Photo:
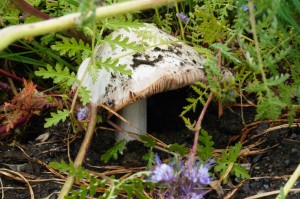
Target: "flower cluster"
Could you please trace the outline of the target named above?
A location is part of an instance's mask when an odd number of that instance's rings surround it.
[[[174,162],[169,165],[162,163],[158,156],[156,154],[156,166],[151,175],[151,181],[155,183],[163,184],[163,192],[165,198],[173,199],[177,198],[184,199],[199,199],[203,198],[204,192],[203,190],[204,186],[209,185],[210,181],[209,170],[213,163],[212,159],[208,161],[203,165],[198,161],[194,163],[190,166],[189,164],[184,164],[184,162],[180,160]]]

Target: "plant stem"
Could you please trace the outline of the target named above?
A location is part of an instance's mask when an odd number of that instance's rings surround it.
[[[254,10],[254,5],[253,0],[251,0],[248,2],[249,12],[250,13],[249,20],[251,25],[251,29],[254,41],[256,54],[257,54],[258,65],[262,78],[265,89],[267,92],[268,93],[270,92],[269,88],[266,83],[266,75],[264,71],[262,58],[261,56],[259,44],[256,28],[256,24]]]
[[[26,37],[31,37],[58,31],[69,29],[78,25],[80,17],[80,13],[71,14],[56,18],[47,20],[45,21],[28,24],[16,25],[5,28],[0,31],[0,36],[1,40],[0,45],[0,51],[6,48],[8,45],[17,40]],[[126,13],[153,8],[175,2],[183,1],[181,0],[134,0],[132,1],[128,1],[108,6],[100,7],[96,9],[96,19],[102,19]]]
[[[299,178],[300,174],[300,163],[288,181],[285,185],[283,189],[284,193],[285,198],[286,197],[288,193],[293,186],[297,179]],[[278,199],[280,198],[280,195],[279,195],[275,198]]]
[[[180,27],[181,36],[183,40],[184,41],[185,41],[184,30],[181,19],[180,18],[178,5],[176,2],[175,6],[178,20]]]
[[[193,147],[191,152],[190,155],[189,162],[190,170],[193,165],[195,154],[196,156],[198,140],[199,134],[201,127],[203,119],[209,105],[212,100],[214,95],[213,92],[210,92],[210,94],[206,102],[204,107],[203,108],[195,126],[194,139]]]
[[[97,119],[97,105],[91,103],[90,109],[91,111],[91,118],[89,122],[88,128],[86,132],[85,136],[78,153],[76,158],[74,162],[74,167],[76,168],[80,165],[81,165],[83,161],[90,144],[91,140],[93,136],[93,132],[94,132]],[[68,176],[64,184],[58,197],[58,199],[64,199],[64,198],[69,192],[75,180],[75,176],[74,175],[72,176]]]

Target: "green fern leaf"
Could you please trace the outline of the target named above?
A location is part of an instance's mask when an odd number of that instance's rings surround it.
[[[216,166],[215,167],[215,171],[220,173],[221,176],[224,176],[227,171],[228,167],[232,164],[234,164],[230,172],[232,174],[236,175],[236,177],[242,177],[243,179],[250,176],[249,175],[248,172],[244,169],[242,169],[242,166],[237,163],[235,163],[241,150],[241,145],[242,144],[238,143],[234,146],[231,146],[229,149],[228,153],[222,152],[222,155],[220,160],[218,161]],[[228,175],[223,179],[223,180],[224,185],[227,181],[229,177]]]
[[[187,155],[189,150],[188,149],[184,144],[180,144],[182,145],[176,143],[175,144],[171,144],[168,148],[169,150],[180,154],[182,156],[183,156]]]
[[[54,69],[48,64],[46,67],[46,69],[42,68],[38,68],[40,69],[34,73],[38,76],[41,76],[46,79],[48,78],[52,78],[55,84],[56,83],[65,83],[69,86],[70,86],[75,82],[76,78],[76,76],[74,72],[70,73],[69,69],[67,67],[63,68],[62,67],[60,64],[56,64],[55,69]]]
[[[277,75],[270,78],[266,80],[267,87],[268,86],[276,86],[284,83],[290,76],[289,74],[282,74],[279,76]]]
[[[239,143],[235,144],[235,146],[231,146],[229,149],[228,157],[228,161],[233,162],[235,162],[237,159],[241,150],[242,145],[240,144],[242,143]]]
[[[64,122],[69,115],[70,114],[69,110],[65,109],[63,110],[58,110],[57,113],[53,112],[49,114],[51,114],[51,118],[46,118],[46,123],[44,125],[45,128],[47,128],[53,125],[55,125],[59,123],[61,121],[63,121]]]
[[[240,60],[238,60],[226,45],[221,43],[214,43],[211,45],[209,46],[215,50],[220,50],[222,55],[228,59],[230,61],[234,61],[232,62],[239,64],[237,63],[241,63]]]
[[[114,158],[116,160],[118,158],[118,154],[123,154],[123,152],[126,148],[126,142],[127,141],[123,140],[119,142],[118,142],[110,149],[104,154],[101,156],[101,160],[105,162],[106,163],[112,158]]]
[[[212,157],[212,153],[214,150],[214,142],[212,140],[212,136],[211,136],[203,129],[201,129],[201,133],[199,137],[199,140],[200,144],[198,144],[197,149],[198,154],[201,159],[201,160],[205,161]]]
[[[267,94],[269,94],[269,96],[263,98],[257,106],[257,115],[255,116],[255,120],[265,119],[268,118],[272,120],[273,120],[277,119],[280,115],[282,110],[286,105],[276,96],[275,97],[271,91]]]
[[[127,75],[131,75],[132,73],[132,71],[125,68],[128,67],[124,64],[125,65],[118,65],[118,61],[117,59],[113,59],[109,58],[103,61],[100,57],[98,60],[97,58],[96,65],[99,67],[97,68],[102,68],[102,67],[106,69],[108,72],[110,68],[111,69],[122,74]]]
[[[104,41],[111,45],[111,46],[113,49],[117,46],[119,46],[123,48],[124,49],[130,49],[136,52],[140,52],[144,50],[143,46],[135,42],[129,42],[129,38],[124,38],[123,40],[119,34],[114,40],[112,35],[108,35],[110,36],[105,37]]]
[[[81,101],[83,105],[86,105],[89,101],[91,99],[91,95],[90,90],[89,90],[85,87],[82,86],[78,88],[79,90],[80,101]]]
[[[234,164],[233,168],[232,169],[233,174],[237,177],[241,179],[246,179],[250,177],[249,173],[248,172],[244,167],[239,164]]]
[[[147,135],[141,135],[139,136],[141,140],[142,141],[143,141],[145,146],[148,147],[154,147],[156,143],[156,140],[153,138]]]
[[[56,42],[54,46],[53,44],[51,47],[52,49],[60,52],[60,55],[64,55],[66,54],[71,58],[75,56],[77,52],[82,52],[82,55],[84,55],[84,57],[88,57],[89,54],[90,56],[91,50],[89,44],[85,44],[82,40],[79,40],[79,42],[74,38],[70,38],[72,39],[63,39],[62,42]]]

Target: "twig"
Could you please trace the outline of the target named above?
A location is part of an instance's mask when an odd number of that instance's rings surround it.
[[[17,81],[20,82],[22,82],[23,84],[24,79],[17,76],[7,71],[4,71],[6,70],[0,68],[0,75],[2,75]],[[36,85],[36,89],[40,91],[42,91],[46,89],[38,85]],[[51,94],[50,90],[49,92],[48,90],[47,93]],[[0,44],[1,46],[1,41]]]
[[[194,158],[196,154],[197,150],[197,146],[199,134],[199,130],[200,131],[203,119],[209,105],[213,98],[214,95],[211,91],[210,94],[207,100],[205,105],[202,110],[200,115],[195,126],[195,131],[193,147],[190,155],[189,162],[190,168],[193,164]]]
[[[74,162],[74,167],[76,168],[80,165],[81,165],[83,161],[85,156],[88,149],[93,136],[94,130],[96,125],[97,117],[97,106],[91,103],[90,109],[91,111],[91,116],[85,136],[78,153],[76,158]],[[58,199],[63,199],[69,192],[75,180],[75,176],[73,175],[68,177],[65,182],[58,197]]]
[[[72,28],[78,25],[80,19],[81,13],[75,13],[56,18],[47,20],[45,21],[28,24],[16,25],[5,28],[0,31],[0,36],[1,40],[0,45],[0,51],[5,48],[13,42],[19,39],[26,37],[32,37],[53,32],[65,30]],[[171,3],[179,2],[183,0],[135,0],[131,1],[128,1],[107,6],[97,8],[95,14],[97,19],[102,19],[126,13],[153,8]]]

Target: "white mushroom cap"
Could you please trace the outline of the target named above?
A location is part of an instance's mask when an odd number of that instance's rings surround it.
[[[95,104],[103,103],[109,106],[114,110],[118,111],[128,104],[133,102],[138,99],[145,98],[154,94],[183,87],[192,84],[197,81],[202,81],[206,80],[202,66],[204,59],[191,47],[172,36],[160,30],[153,25],[146,24],[145,27],[137,28],[120,29],[112,33],[112,38],[119,36],[123,39],[129,38],[128,43],[135,42],[146,47],[145,51],[123,56],[121,55],[129,54],[132,50],[125,49],[119,46],[112,47],[107,43],[103,43],[98,47],[97,56],[104,60],[111,58],[120,58],[118,64],[125,64],[132,72],[132,76],[123,75],[113,71],[108,71],[103,68],[98,71],[98,79],[93,83],[91,76],[87,75],[83,82],[83,86],[87,87],[91,91],[92,97],[91,102]],[[85,59],[78,70],[77,77],[81,79],[90,59]],[[159,45],[166,42],[170,44]]]

